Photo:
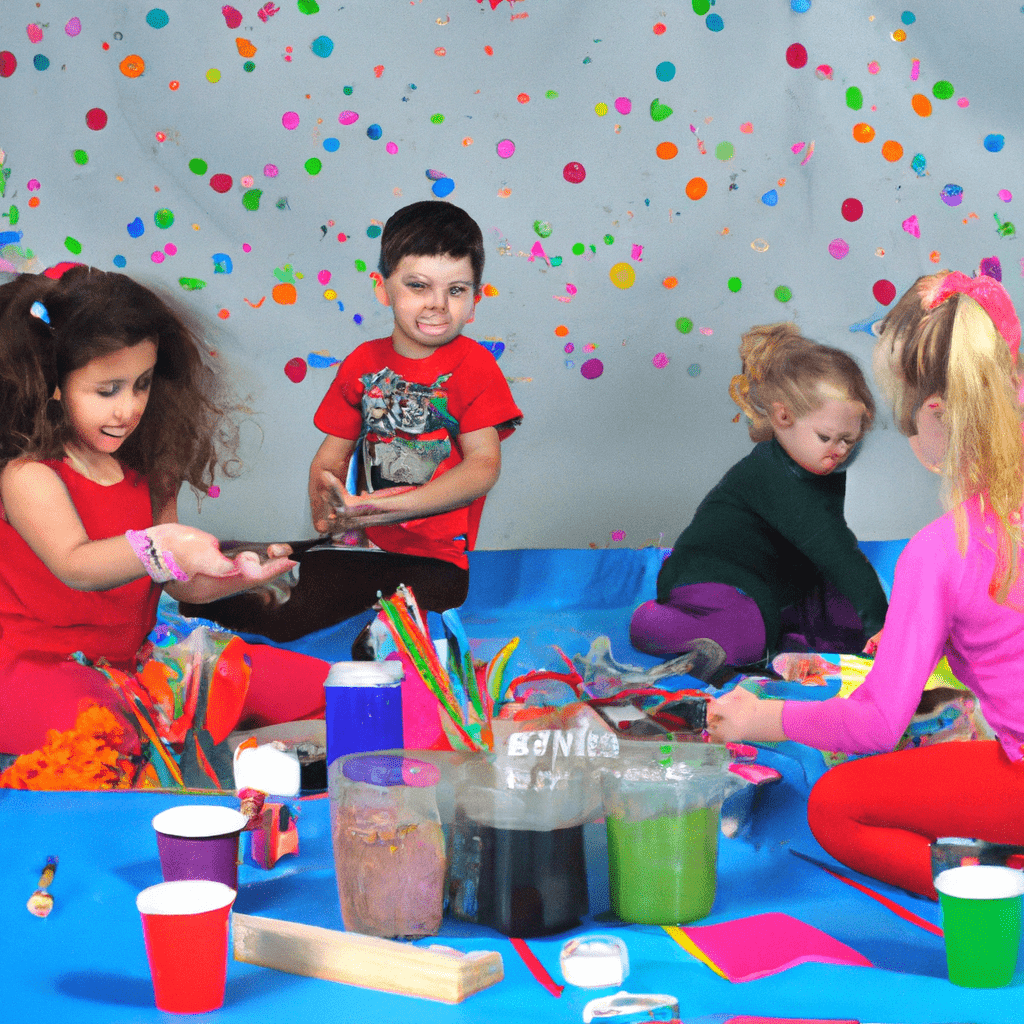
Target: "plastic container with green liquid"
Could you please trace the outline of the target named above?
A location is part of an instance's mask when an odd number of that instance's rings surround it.
[[[722,803],[727,796],[744,783],[729,771],[726,751],[686,745],[685,758],[676,760],[680,748],[651,744],[641,757],[624,757],[616,768],[601,774],[609,856],[609,884],[612,909],[623,921],[646,924],[681,924],[701,919],[709,914],[716,896],[718,841]]]

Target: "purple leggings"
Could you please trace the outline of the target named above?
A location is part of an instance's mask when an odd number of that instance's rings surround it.
[[[698,638],[711,638],[724,649],[727,664],[735,666],[753,665],[766,657],[766,638],[763,620],[755,601],[732,586],[713,582],[705,582],[674,587],[666,604],[648,601],[640,605],[633,614],[630,625],[630,640],[637,650],[663,657],[675,656],[684,652],[690,642]],[[802,601],[780,611],[781,634],[779,651],[814,651],[824,653],[855,653],[862,650],[866,640],[859,617],[850,601],[830,583],[806,595]]]
[[[761,614],[755,602],[734,587],[720,583],[708,582],[675,587],[671,592],[670,603],[660,604],[653,600],[642,603],[633,614],[630,625],[630,641],[637,650],[662,657],[681,654],[690,642],[698,638],[709,638],[717,642],[725,652],[727,663],[731,665],[748,665],[761,660],[765,654],[765,629]]]

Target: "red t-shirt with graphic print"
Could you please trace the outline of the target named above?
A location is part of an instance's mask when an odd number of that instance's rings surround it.
[[[359,487],[372,492],[398,486],[421,485],[461,463],[458,435],[494,426],[502,439],[510,435],[523,419],[494,357],[481,345],[461,334],[424,359],[409,359],[395,352],[390,336],[362,344],[345,359],[315,415],[314,423],[323,433],[358,441],[357,451]],[[483,495],[467,506],[430,517],[366,529],[368,539],[385,551],[443,559],[468,569],[466,551],[473,548],[485,499]]]

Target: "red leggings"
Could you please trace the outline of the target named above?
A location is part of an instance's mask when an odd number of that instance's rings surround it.
[[[0,669],[0,752],[10,754],[28,753],[43,746],[49,729],[64,731],[73,728],[80,706],[91,703],[109,707],[125,720],[119,711],[120,699],[101,672],[70,661],[34,660],[23,658],[14,665]],[[330,667],[328,662],[311,656],[266,645],[246,645],[252,668],[249,688],[239,724],[249,728],[323,716],[325,707],[324,682]],[[134,722],[126,734],[131,740],[126,749],[136,749]]]
[[[838,765],[826,773],[813,788],[808,801],[808,822],[817,841],[837,860],[862,873],[916,893],[937,898],[932,881],[929,845],[940,836],[955,836],[1008,844],[1024,845],[1024,762],[1011,762],[996,740],[943,743],[858,759]]]

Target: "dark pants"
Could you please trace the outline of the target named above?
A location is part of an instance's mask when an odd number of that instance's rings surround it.
[[[259,634],[277,642],[287,642],[339,623],[371,608],[382,595],[389,598],[402,583],[410,588],[421,610],[438,612],[461,606],[467,600],[469,571],[443,560],[371,550],[336,547],[306,551],[300,555],[299,581],[284,604],[278,604],[271,590],[262,587],[206,604],[180,604],[182,615],[208,618],[235,632]]]

